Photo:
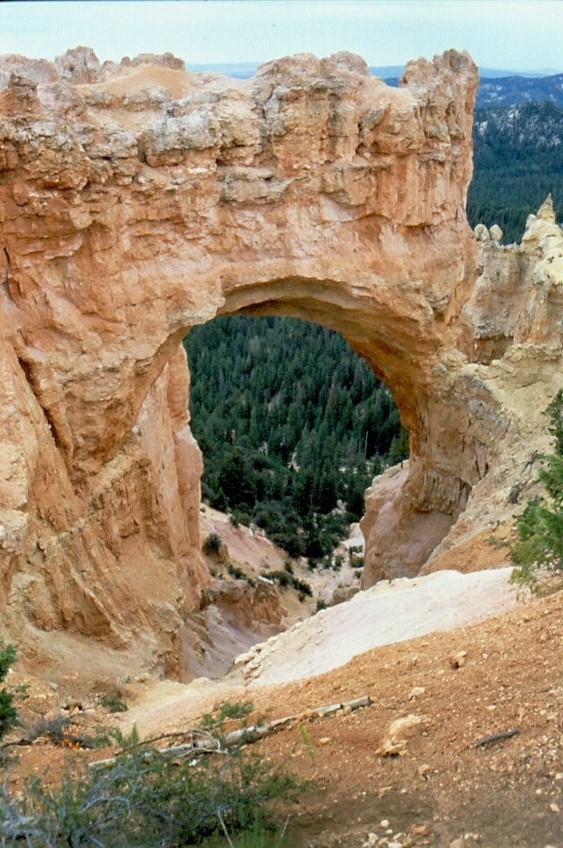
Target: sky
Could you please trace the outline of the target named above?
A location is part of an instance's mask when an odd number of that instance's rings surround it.
[[[100,60],[116,60],[143,52],[172,52],[189,64],[259,62],[304,51],[323,56],[345,49],[361,55],[371,66],[401,65],[410,59],[432,56],[449,48],[467,49],[480,67],[528,71],[563,70],[563,0],[145,0],[42,0],[38,2],[0,2],[0,53],[19,53],[32,58],[53,59],[68,49],[79,45],[92,46]]]

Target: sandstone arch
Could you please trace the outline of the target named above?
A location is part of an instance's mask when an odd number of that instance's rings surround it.
[[[446,546],[491,516],[507,514],[505,489],[516,482],[541,403],[560,379],[561,235],[548,204],[531,226],[522,248],[503,248],[483,230],[475,240],[463,212],[471,170],[471,129],[476,70],[469,56],[450,51],[432,61],[410,62],[399,90],[370,77],[362,60],[344,53],[320,61],[308,55],[268,63],[248,82],[185,73],[172,57],[147,57],[117,66],[100,66],[92,52],[73,51],[73,62],[39,63],[8,56],[0,74],[0,261],[3,443],[0,458],[0,555],[8,632],[25,628],[26,642],[42,655],[63,650],[66,631],[105,641],[125,663],[176,671],[191,637],[184,623],[206,579],[198,554],[199,454],[187,422],[188,373],[180,342],[191,325],[239,311],[308,317],[341,332],[391,388],[413,442],[409,476],[393,489],[391,514],[381,510],[376,491],[365,521],[370,549],[366,580],[399,570],[415,572],[445,535]],[[532,384],[536,405],[531,415],[521,393]]]

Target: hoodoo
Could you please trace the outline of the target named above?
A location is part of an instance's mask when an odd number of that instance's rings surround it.
[[[101,663],[93,645],[102,643],[108,666],[176,673],[184,666],[191,639],[186,620],[208,578],[199,555],[200,454],[188,424],[189,373],[181,342],[189,328],[222,313],[280,314],[314,320],[340,332],[390,388],[410,437],[410,464],[383,477],[368,495],[364,527],[367,540],[365,584],[393,574],[415,574],[431,555],[514,512],[514,491],[522,498],[535,476],[534,450],[547,447],[541,413],[562,377],[563,237],[549,201],[530,220],[521,246],[500,247],[496,229],[471,232],[464,211],[472,168],[472,115],[477,76],[471,57],[451,50],[431,61],[410,62],[396,90],[369,75],[363,59],[343,52],[322,60],[306,54],[269,62],[248,82],[189,72],[171,55],[100,64],[92,50],[78,47],[52,64],[11,56],[0,59],[0,291],[1,295],[0,598],[5,636],[17,635],[24,660],[72,664],[74,644]]]

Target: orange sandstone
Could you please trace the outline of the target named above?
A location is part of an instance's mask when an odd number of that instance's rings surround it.
[[[527,463],[535,447],[546,445],[540,411],[561,382],[562,235],[548,203],[532,221],[521,246],[499,247],[497,233],[481,228],[474,237],[465,218],[465,198],[472,171],[471,135],[476,69],[468,55],[450,51],[432,61],[410,62],[397,90],[370,76],[362,59],[344,52],[320,61],[309,54],[269,62],[248,82],[187,73],[175,57],[146,57],[101,65],[91,50],[76,48],[53,64],[7,56],[0,61],[0,418],[0,547],[2,623],[6,637],[18,636],[27,662],[55,663],[70,635],[102,669],[98,646],[102,644],[109,668],[147,669],[174,674],[186,666],[187,620],[208,580],[199,552],[200,453],[188,429],[188,367],[180,344],[189,328],[221,314],[285,314],[317,321],[340,332],[390,387],[411,438],[411,462],[389,485],[389,500],[367,496],[365,583],[396,573],[415,573],[439,544],[441,550],[513,511],[507,495],[516,485],[525,491],[533,476]]]

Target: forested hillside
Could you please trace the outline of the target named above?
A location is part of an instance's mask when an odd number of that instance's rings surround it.
[[[363,492],[381,466],[405,455],[406,441],[389,391],[377,381],[366,364],[354,354],[339,335],[317,325],[290,319],[236,317],[219,319],[191,331],[185,342],[192,374],[191,406],[192,428],[205,456],[203,497],[215,507],[232,512],[236,520],[255,522],[292,554],[318,558],[330,552],[350,521],[359,519],[363,511]]]
[[[563,74],[557,74],[541,77],[528,77],[520,75],[513,75],[493,78],[487,75],[486,77],[480,69],[480,78],[477,93],[477,107],[487,106],[504,107],[534,102],[551,102],[563,107]]]
[[[498,223],[504,231],[504,243],[519,242],[523,233],[527,216],[536,211],[548,194],[552,194],[556,210],[560,209],[563,202],[563,108],[552,103],[527,103],[519,106],[478,109],[475,114],[474,137],[474,176],[468,196],[468,216],[472,227],[481,222],[489,226]]]
[[[407,440],[389,392],[338,335],[316,325],[290,319],[272,318],[254,319],[242,316],[219,319],[191,331],[185,342],[192,374],[191,406],[192,428],[204,454],[203,497],[212,505],[231,513],[234,521],[255,522],[291,554],[317,559],[329,553],[350,520],[357,520],[363,512],[363,492],[378,469],[407,455]],[[552,103],[527,103],[515,107],[478,109],[475,121],[475,172],[468,199],[469,223],[499,224],[505,232],[504,242],[520,241],[526,220],[551,191],[557,209],[563,198],[563,109]]]

